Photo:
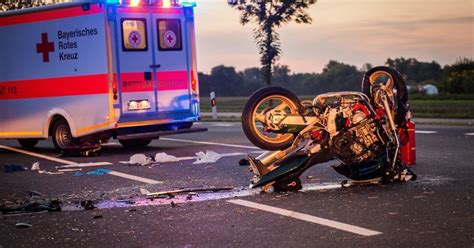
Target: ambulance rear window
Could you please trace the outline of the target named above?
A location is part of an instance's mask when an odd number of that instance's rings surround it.
[[[124,51],[147,51],[148,49],[147,44],[146,19],[121,19],[122,27],[122,47]]]
[[[182,50],[181,28],[179,19],[157,19],[158,35],[158,39],[159,43],[158,48],[161,51],[173,51]]]

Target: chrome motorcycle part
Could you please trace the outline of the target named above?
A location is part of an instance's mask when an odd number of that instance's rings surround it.
[[[408,96],[408,90],[405,81],[398,71],[392,68],[384,66],[378,66],[369,70],[364,76],[362,82],[362,92],[368,96],[371,100],[371,104],[375,107],[383,105],[380,100],[377,89],[382,87],[385,91],[389,93],[389,98],[393,99],[394,103],[395,123],[399,126],[405,119],[405,117],[408,110],[407,104]]]
[[[248,139],[255,145],[260,148],[267,150],[281,150],[291,145],[296,135],[288,131],[290,127],[280,123],[289,116],[298,116],[301,106],[298,97],[286,89],[279,87],[272,86],[263,88],[255,92],[249,99],[242,113],[242,124],[244,132]],[[296,133],[302,129],[295,129],[294,132]],[[302,128],[306,127],[303,124]]]

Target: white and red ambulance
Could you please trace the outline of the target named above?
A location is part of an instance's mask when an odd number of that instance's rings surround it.
[[[191,128],[193,122],[200,121],[199,94],[197,75],[194,18],[194,0],[98,0],[94,1],[77,1],[0,13],[0,138],[17,139],[23,147],[33,147],[41,139],[46,139],[51,136],[56,149],[64,149],[85,141],[103,142],[112,137],[118,139],[123,146],[144,146],[160,136],[179,133],[206,131],[202,128]]]

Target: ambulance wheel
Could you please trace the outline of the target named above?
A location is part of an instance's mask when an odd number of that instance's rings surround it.
[[[24,148],[30,149],[31,148],[32,148],[38,144],[39,140],[37,139],[18,139],[18,143]]]
[[[145,147],[151,143],[152,139],[130,139],[128,140],[119,140],[119,142],[123,147],[128,148],[136,148]]]
[[[70,128],[66,120],[64,119],[59,119],[54,122],[52,129],[52,138],[54,146],[57,151],[60,151],[65,149],[76,144],[77,143],[75,138],[73,138]]]

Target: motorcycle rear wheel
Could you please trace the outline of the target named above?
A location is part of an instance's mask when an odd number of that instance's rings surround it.
[[[256,146],[265,150],[279,150],[284,149],[290,146],[296,136],[291,133],[276,133],[269,130],[265,130],[265,124],[262,128],[259,124],[264,124],[265,114],[272,109],[277,108],[282,110],[289,114],[297,114],[300,107],[300,102],[297,96],[285,88],[273,86],[269,86],[258,90],[250,96],[242,112],[242,124],[243,130],[248,139]]]

